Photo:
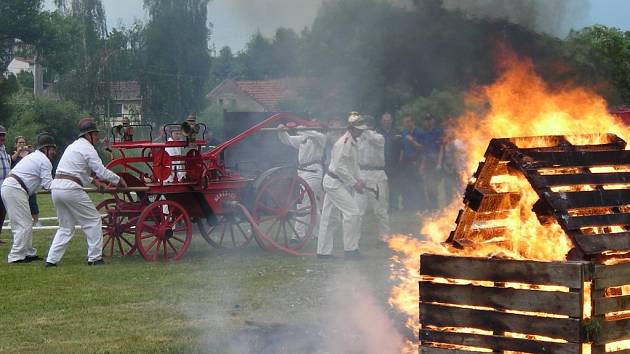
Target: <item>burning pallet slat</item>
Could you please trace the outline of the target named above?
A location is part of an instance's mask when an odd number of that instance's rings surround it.
[[[421,337],[423,353],[425,348],[459,346],[526,352],[578,353],[580,348],[583,307],[582,300],[586,262],[543,262],[422,255],[420,268],[423,279],[420,283],[420,307]]]

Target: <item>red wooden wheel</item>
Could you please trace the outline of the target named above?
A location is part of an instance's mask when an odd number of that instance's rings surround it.
[[[257,192],[252,215],[266,236],[284,247],[294,250],[302,249],[311,236],[317,222],[316,198],[313,191],[304,180],[294,173],[283,172],[269,177],[267,181],[263,183]],[[260,244],[264,248],[268,248],[268,245]]]
[[[139,216],[135,234],[136,244],[139,251],[146,261],[154,261],[161,257],[166,260],[172,259],[179,260],[186,252],[190,244],[192,237],[192,225],[188,214],[184,208],[178,203],[170,200],[157,200],[147,206]]]
[[[249,221],[237,211],[233,211],[226,214],[218,215],[212,226],[204,219],[198,219],[197,225],[203,238],[212,246],[216,248],[237,248],[247,246],[253,238],[253,228]]]
[[[136,251],[135,236],[135,224],[137,217],[130,218],[119,210],[117,207],[115,199],[107,199],[97,205],[97,209],[102,216],[103,244],[103,256],[110,257],[115,255],[122,256],[132,255]]]

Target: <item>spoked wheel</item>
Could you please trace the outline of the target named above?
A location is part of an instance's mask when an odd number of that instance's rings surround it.
[[[138,216],[130,218],[119,210],[115,199],[107,199],[97,205],[97,209],[102,216],[103,244],[103,256],[109,257],[116,256],[127,256],[131,255],[136,251],[135,236],[135,224]]]
[[[188,214],[184,208],[178,203],[170,200],[158,200],[148,205],[139,216],[135,236],[136,244],[139,251],[146,261],[154,261],[161,257],[166,260],[172,259],[179,260],[186,252],[190,244],[192,237],[192,225]]]
[[[270,239],[286,248],[296,250],[302,249],[313,233],[317,220],[316,199],[314,193],[305,181],[294,173],[282,173],[269,177],[268,181],[263,183],[257,192],[253,212],[253,216],[262,231]],[[264,241],[260,241],[262,248],[269,248]]]
[[[198,219],[197,225],[203,238],[213,247],[218,248],[237,248],[247,246],[253,238],[253,229],[250,223],[246,218],[236,211],[221,215],[218,215],[213,225],[209,225],[205,219]]]

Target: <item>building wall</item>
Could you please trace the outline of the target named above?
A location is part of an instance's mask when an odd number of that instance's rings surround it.
[[[33,70],[29,63],[22,61],[14,59],[13,59],[7,68],[7,71],[12,73],[16,75],[23,71],[30,72]]]
[[[211,95],[207,96],[212,106],[217,106],[221,107],[225,110],[230,111],[266,112],[267,108],[242,91],[230,81],[224,81],[221,86],[214,90]]]

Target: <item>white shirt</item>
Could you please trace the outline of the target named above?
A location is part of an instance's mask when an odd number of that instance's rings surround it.
[[[22,158],[10,172],[18,177],[19,177],[27,188],[27,193],[30,195],[35,193],[41,185],[44,189],[49,189],[52,182],[52,164],[45,154],[38,150],[37,150]],[[20,188],[22,188],[18,181],[13,178],[8,178],[4,180],[3,185],[8,185]]]
[[[317,162],[318,163],[322,162],[326,140],[326,135],[316,131],[303,131],[299,131],[297,136],[290,136],[286,131],[278,131],[278,137],[283,144],[288,145],[298,150],[298,164],[303,165]],[[304,168],[310,168],[310,166]]]
[[[384,168],[385,164],[384,153],[385,139],[381,134],[371,130],[365,130],[358,140],[358,158],[361,171],[361,177],[365,180],[386,180],[387,178]],[[381,168],[381,170],[377,170],[377,168]]]
[[[121,178],[117,174],[106,168],[103,164],[94,146],[85,138],[81,137],[68,146],[65,150],[59,162],[57,169],[57,173],[71,176],[79,178],[84,186],[88,185],[92,180],[91,176],[92,172],[101,180],[117,184]],[[51,186],[52,189],[58,188],[65,189],[65,183],[62,188],[61,180],[54,180]]]
[[[171,168],[173,171],[170,175],[165,181],[170,183],[174,181],[175,171],[177,171],[177,178],[180,182],[186,175],[185,169],[185,165],[184,161],[176,161],[175,163],[171,162]],[[164,149],[167,154],[172,157],[175,156],[182,156],[184,152],[184,147],[168,147]],[[171,137],[166,140],[169,142],[176,141]]]
[[[351,136],[350,132],[346,132],[334,145],[331,152],[331,161],[328,170],[340,178],[338,180],[327,175],[324,179],[324,184],[328,187],[333,188],[337,188],[343,184],[349,187],[354,186],[360,178],[358,159],[358,150],[356,140]]]

